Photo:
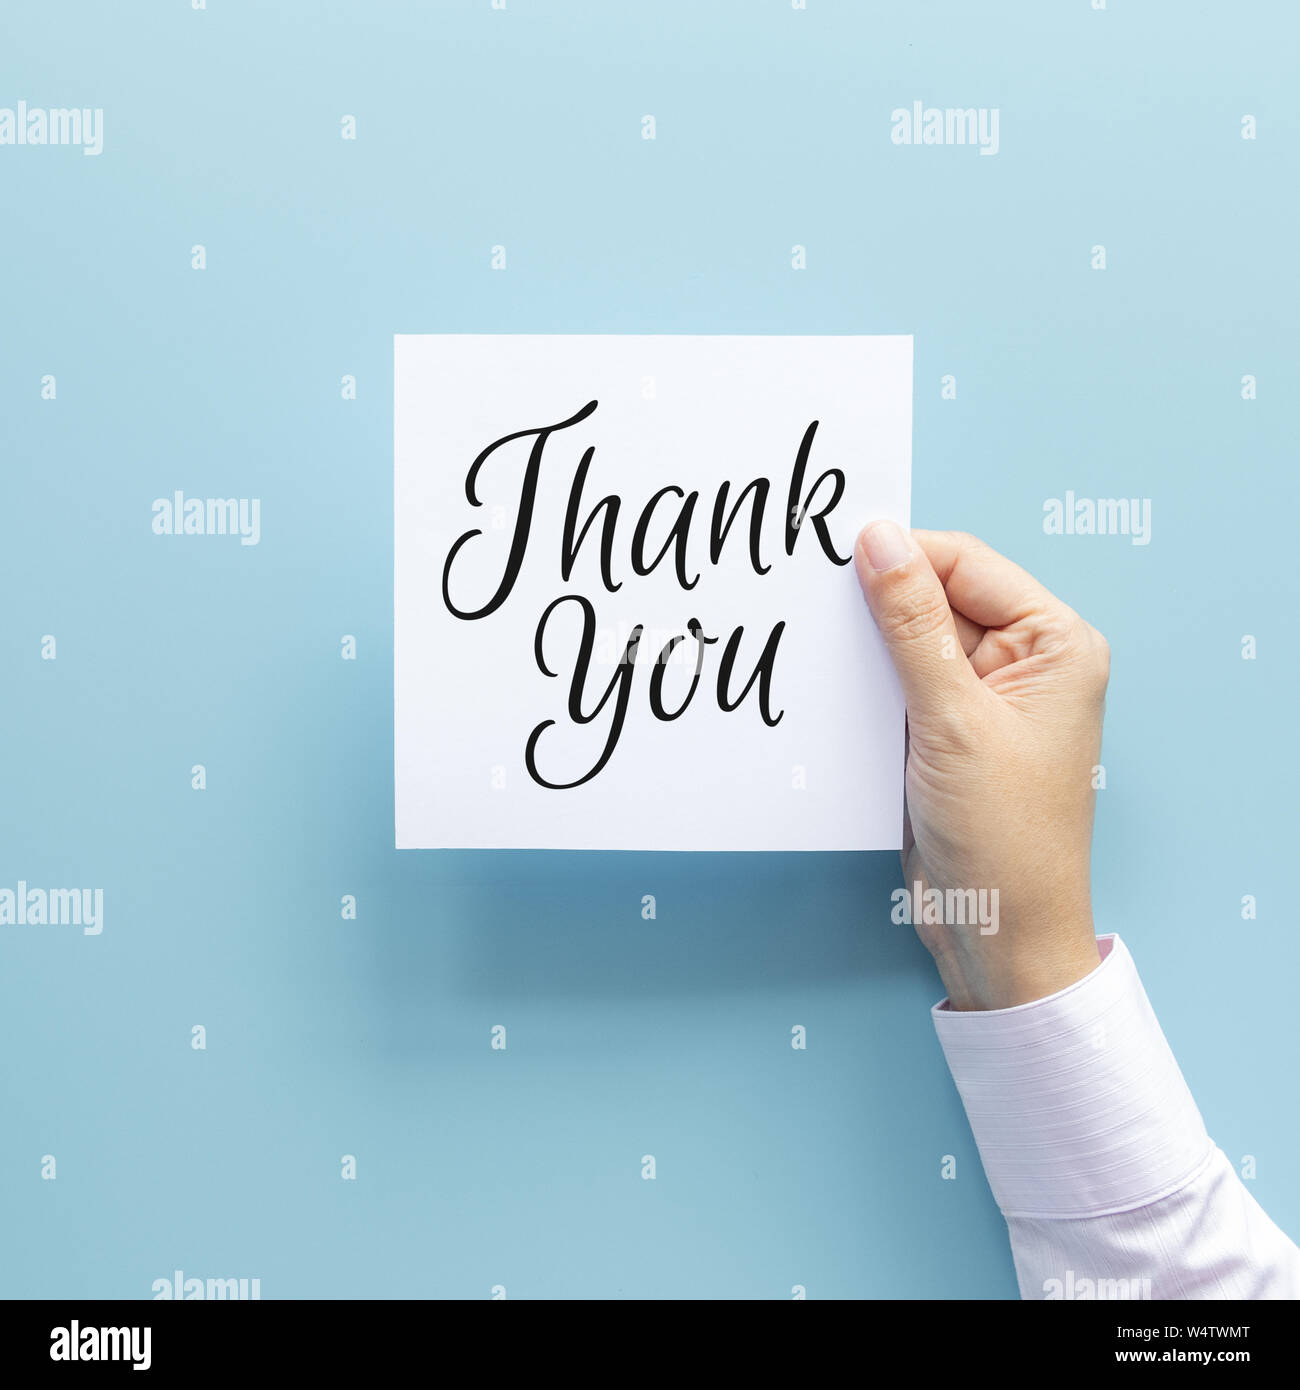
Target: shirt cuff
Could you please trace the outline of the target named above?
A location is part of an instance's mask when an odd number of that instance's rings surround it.
[[[990,1011],[952,1011],[946,999],[931,1010],[936,1029],[971,1126],[992,1191],[1005,1216],[1066,1219],[1111,1214],[1152,1203],[1183,1186],[1214,1152],[1204,1124],[1146,996],[1131,956],[1118,935],[1098,938],[1103,961],[1089,975],[1058,993],[1015,1007]]]

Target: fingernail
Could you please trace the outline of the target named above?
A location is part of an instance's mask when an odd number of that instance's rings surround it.
[[[888,520],[881,520],[870,525],[861,533],[860,540],[871,568],[877,572],[886,571],[906,563],[911,557],[912,552],[910,540],[898,525]]]

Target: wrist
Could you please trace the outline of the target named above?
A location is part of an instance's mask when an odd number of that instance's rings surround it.
[[[935,959],[952,1011],[985,1011],[1016,1007],[1054,994],[1079,981],[1098,967],[1101,957],[1091,919],[1053,941],[1040,936],[1021,941],[984,941],[976,951],[962,951],[958,943],[934,954]]]

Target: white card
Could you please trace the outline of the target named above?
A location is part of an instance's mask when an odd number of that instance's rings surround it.
[[[877,517],[909,524],[912,364],[911,337],[423,336],[395,337],[395,767],[397,847],[688,850],[879,850],[901,846],[905,712],[896,678],[865,604],[851,560],[857,530]]]

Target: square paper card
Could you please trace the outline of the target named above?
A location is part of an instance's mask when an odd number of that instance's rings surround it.
[[[395,338],[395,757],[397,846],[673,850],[896,850],[901,843],[904,706],[892,668],[861,594],[851,557],[857,530],[872,518],[909,522],[912,347],[911,337],[399,336]]]

